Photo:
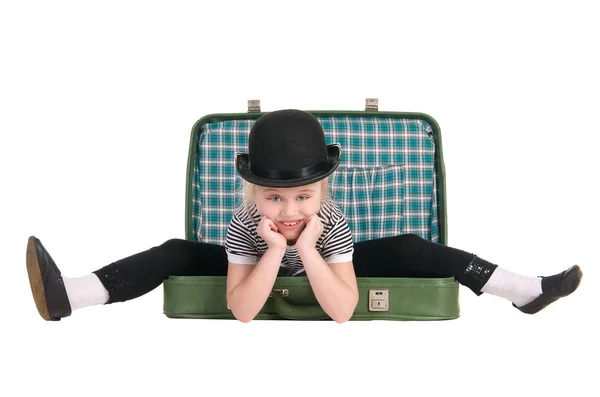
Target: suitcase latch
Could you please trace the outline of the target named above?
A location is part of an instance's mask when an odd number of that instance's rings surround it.
[[[389,291],[386,289],[369,289],[369,311],[385,312],[389,310]]]

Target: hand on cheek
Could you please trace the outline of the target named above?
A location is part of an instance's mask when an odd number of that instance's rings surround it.
[[[278,229],[276,225],[272,220],[265,216],[263,216],[257,227],[257,233],[267,244],[269,248],[281,248],[285,249],[287,244],[287,240],[282,234],[278,232]]]
[[[298,239],[296,244],[298,248],[306,249],[307,248],[315,248],[317,242],[323,231],[323,226],[321,221],[319,217],[315,214],[307,218],[305,227]]]

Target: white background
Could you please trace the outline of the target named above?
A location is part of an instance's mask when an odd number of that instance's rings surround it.
[[[386,395],[596,395],[598,339],[596,282],[598,274],[598,167],[599,15],[592,2],[369,1],[270,3],[263,1],[234,2],[80,1],[2,2],[0,8],[0,158],[1,374],[0,395],[94,396],[157,395],[249,395],[286,396],[344,394],[361,396]],[[380,98],[380,110],[425,112],[435,118],[441,127],[447,175],[449,245],[477,254],[508,269],[531,275],[554,275],[577,262],[585,275],[578,292],[533,316],[524,315],[502,299],[461,288],[461,318],[444,322],[250,322],[167,319],[162,313],[162,287],[132,302],[81,309],[60,322],[43,322],[35,309],[25,269],[25,249],[28,236],[39,236],[66,276],[81,276],[111,262],[184,234],[185,183],[189,136],[193,124],[206,113],[246,112],[247,99],[260,99],[263,111],[291,107],[307,110],[363,110],[366,97]]]

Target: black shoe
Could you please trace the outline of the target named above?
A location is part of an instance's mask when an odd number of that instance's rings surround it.
[[[71,309],[64,284],[61,274],[54,261],[38,239],[31,235],[28,240],[26,255],[26,265],[33,297],[38,311],[44,320],[53,321],[57,321],[64,317],[71,315]]]
[[[579,266],[575,265],[566,270],[561,273],[547,277],[542,277],[542,294],[531,302],[523,306],[519,307],[513,304],[518,309],[523,312],[529,314],[533,314],[543,309],[550,304],[561,298],[569,295],[577,289],[582,279],[582,272]]]

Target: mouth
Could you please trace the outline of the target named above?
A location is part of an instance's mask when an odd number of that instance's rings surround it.
[[[292,220],[290,221],[279,221],[278,223],[280,227],[281,228],[285,230],[292,230],[296,228],[302,224],[302,221],[300,220]]]

